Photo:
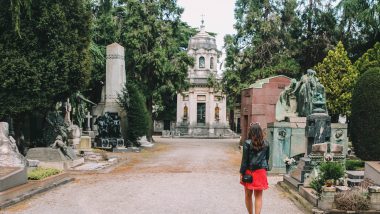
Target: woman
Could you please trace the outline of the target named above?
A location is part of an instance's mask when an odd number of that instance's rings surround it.
[[[249,214],[253,213],[252,193],[254,192],[255,200],[255,214],[260,214],[262,206],[262,194],[263,190],[267,189],[268,185],[266,172],[269,168],[268,159],[269,161],[269,144],[264,138],[263,132],[259,124],[256,123],[251,126],[249,131],[248,140],[246,140],[243,146],[243,152],[241,165],[240,172],[240,182],[245,188],[245,203]],[[248,183],[243,182],[243,176],[248,174],[252,176],[254,182]]]

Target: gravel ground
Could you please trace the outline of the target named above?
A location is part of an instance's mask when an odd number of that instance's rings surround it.
[[[244,189],[239,183],[239,177],[238,172],[240,164],[241,153],[238,149],[238,140],[232,140],[169,139],[157,138],[155,146],[140,153],[128,153],[128,163],[107,174],[97,174],[78,176],[76,181],[35,197],[5,210],[0,213],[36,213],[40,214],[63,213],[93,214],[100,213],[162,214],[192,213],[201,214],[235,214],[246,213],[244,202]],[[286,194],[277,189],[274,185],[283,178],[276,176],[269,176],[270,188],[264,192],[264,203],[262,213],[298,214],[303,212],[296,207],[288,198]]]

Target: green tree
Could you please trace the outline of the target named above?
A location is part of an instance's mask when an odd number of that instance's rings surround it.
[[[380,67],[380,42],[379,42],[375,44],[373,48],[370,49],[357,60],[354,64],[360,74],[362,74],[368,70],[373,67]]]
[[[337,14],[340,14],[339,19],[340,17],[339,29],[340,35],[349,53],[351,58],[355,60],[364,54],[367,50],[375,45],[375,43],[380,41],[380,21],[379,17],[380,11],[380,2],[377,0],[341,0],[337,6],[336,5]]]
[[[0,78],[0,116],[9,115],[18,120],[23,121],[23,116],[32,112],[40,112],[46,116],[46,110],[54,108],[56,102],[68,97],[73,93],[86,87],[89,75],[90,62],[88,51],[90,40],[90,29],[91,13],[88,2],[84,0],[71,0],[65,1],[51,0],[47,1],[35,0],[30,4],[30,10],[33,18],[29,19],[27,14],[21,13],[19,23],[19,35],[14,31],[11,7],[9,0],[0,0],[0,33]]]
[[[329,51],[325,59],[315,67],[315,69],[322,85],[324,85],[326,94],[327,102],[327,107],[330,115],[332,115],[334,121],[336,121],[340,113],[341,114],[349,116],[351,113],[351,103],[352,91],[358,75],[356,68],[352,64],[342,43],[340,41],[335,49]]]
[[[184,33],[188,32],[188,29],[179,18],[184,9],[178,7],[175,0],[163,1],[164,0],[148,1],[126,0],[123,5],[125,13],[122,23],[121,37],[122,45],[128,50],[125,55],[126,63],[126,69],[130,74],[129,76],[138,83],[146,98],[146,104],[148,111],[149,117],[152,118],[153,107],[154,103],[154,97],[159,98],[163,91],[178,91],[186,87],[187,72],[188,66],[193,63],[193,59],[186,54],[185,49],[180,47],[184,42]],[[151,125],[147,136],[148,140],[152,140],[153,127]]]
[[[329,50],[333,49],[333,48],[337,42],[337,17],[334,9],[330,1],[314,0],[310,0],[306,1],[300,1],[298,13],[302,22],[300,42],[299,51],[299,55],[297,55],[297,60],[300,64],[303,71],[314,66],[323,60]]]
[[[14,29],[16,33],[18,33],[20,36],[20,21],[22,14],[23,9],[25,12],[29,17],[30,19],[31,13],[31,4],[32,0],[9,0],[10,7],[9,10],[11,11],[12,23]]]
[[[380,67],[375,67],[370,69],[360,76],[356,85],[355,88],[352,99],[352,103],[351,136],[356,155],[362,159],[368,161],[373,160],[379,160],[380,146],[380,132],[377,131],[380,126]]]
[[[150,119],[145,104],[145,98],[139,90],[137,85],[130,81],[126,84],[122,93],[119,97],[119,102],[123,107],[127,113],[127,121],[126,132],[125,134],[128,141],[134,146],[140,146],[137,140],[141,137],[146,135],[148,131],[150,125],[151,117]]]
[[[300,36],[300,31],[301,23],[296,11],[298,5],[296,0],[278,1],[271,1],[267,0],[259,1],[238,0],[236,3],[235,14],[236,22],[234,26],[237,33],[233,35],[228,35],[224,38],[226,57],[224,64],[225,68],[223,79],[224,90],[228,98],[228,106],[230,109],[230,115],[233,115],[233,111],[236,102],[240,101],[240,91],[248,86],[258,79],[267,77],[273,75],[283,74],[292,77],[298,76],[300,71],[299,63],[296,61],[295,56],[299,55],[299,45],[297,41]]]
[[[115,42],[120,42],[120,27],[122,16],[121,7],[113,0],[95,0],[91,2],[91,6],[93,15],[93,19],[91,27],[91,41],[90,45],[91,63],[91,74],[90,83],[86,95],[95,102],[99,102],[101,98],[101,91],[105,81],[106,61],[106,46]]]

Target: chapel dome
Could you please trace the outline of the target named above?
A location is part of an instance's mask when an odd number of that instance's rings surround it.
[[[195,49],[193,50],[204,49],[209,50],[213,49],[215,50],[217,49],[215,37],[214,37],[210,35],[205,31],[204,26],[201,26],[201,28],[200,32],[195,35],[196,36],[191,37],[188,46],[188,50]]]

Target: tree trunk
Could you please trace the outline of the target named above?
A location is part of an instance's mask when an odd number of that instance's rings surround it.
[[[229,115],[229,119],[230,129],[234,131],[235,133],[236,131],[236,127],[234,115],[234,109],[232,108],[231,107]]]
[[[154,97],[150,96],[146,98],[146,105],[149,116],[149,120],[150,120],[149,126],[147,134],[147,136],[146,136],[148,141],[153,143],[154,141],[152,137],[153,135],[153,119],[152,115],[153,109],[153,98]]]
[[[312,35],[312,16],[314,15],[313,8],[313,0],[309,0],[309,11],[307,23],[307,38],[310,39]]]

